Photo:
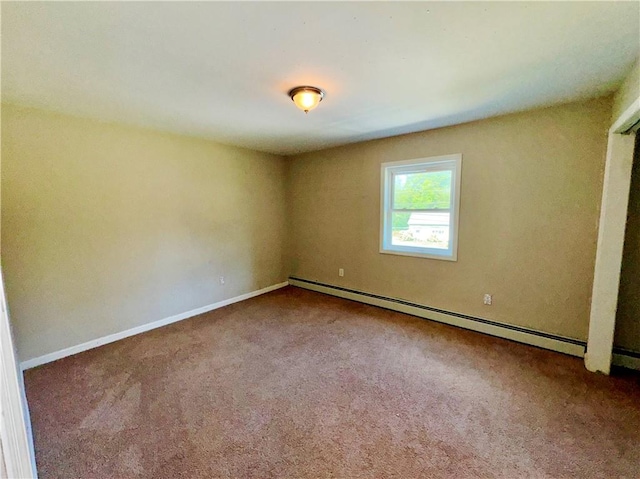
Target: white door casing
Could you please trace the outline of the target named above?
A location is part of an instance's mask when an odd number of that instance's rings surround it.
[[[6,302],[1,272],[0,273],[0,396],[0,437],[2,452],[8,478],[28,479],[37,477],[27,408],[25,399],[21,373],[18,369]]]
[[[630,128],[640,120],[640,96],[614,123],[609,131],[599,225],[589,327],[585,365],[587,370],[609,374],[611,366],[620,277],[633,161],[635,135],[627,134]]]

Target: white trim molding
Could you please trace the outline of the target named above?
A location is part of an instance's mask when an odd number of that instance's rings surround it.
[[[289,284],[298,287],[396,311],[486,334],[579,357],[584,357],[585,341],[550,334],[494,321],[430,307],[398,299],[386,297],[369,293],[298,278],[290,277]]]
[[[37,478],[29,416],[21,373],[18,369],[9,319],[4,292],[4,286],[0,273],[0,417],[0,432],[1,454],[4,461],[8,478]]]
[[[585,358],[585,366],[589,371],[609,374],[612,362],[613,346],[621,269],[628,208],[628,203],[634,152],[634,135],[625,135],[640,119],[640,96],[630,106],[613,124],[609,131],[599,223],[587,347]]]
[[[610,132],[620,134],[628,133],[634,126],[634,125],[640,121],[640,97],[638,97],[620,116],[613,124],[610,129]]]
[[[51,353],[23,361],[20,366],[22,370],[33,368],[69,356],[110,343],[164,326],[208,312],[217,309],[267,293],[287,286],[290,282],[286,281],[281,283],[275,284],[261,289],[208,305],[176,315],[162,319],[123,331],[98,338],[84,343]]]

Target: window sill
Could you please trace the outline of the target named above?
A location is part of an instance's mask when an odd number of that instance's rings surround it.
[[[379,249],[379,253],[383,254],[404,256],[428,259],[442,260],[445,261],[457,262],[457,255],[443,255],[428,253],[424,253],[401,251],[383,249]]]

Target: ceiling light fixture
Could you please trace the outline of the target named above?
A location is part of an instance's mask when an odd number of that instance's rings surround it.
[[[308,86],[298,86],[289,91],[289,95],[298,108],[302,110],[306,113],[311,110],[317,107],[324,96],[324,91],[316,87]]]

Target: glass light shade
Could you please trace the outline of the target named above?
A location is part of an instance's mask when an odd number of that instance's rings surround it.
[[[298,108],[306,112],[316,108],[324,96],[324,92],[318,88],[312,87],[298,87],[290,91],[290,96]]]

